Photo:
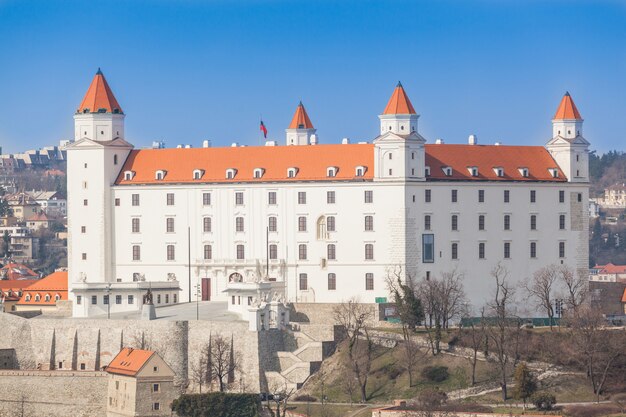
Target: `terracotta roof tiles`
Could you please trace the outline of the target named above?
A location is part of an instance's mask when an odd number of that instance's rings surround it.
[[[30,286],[25,288],[18,304],[19,305],[47,305],[54,306],[56,303],[56,295],[59,295],[60,300],[68,300],[68,271],[57,271],[46,277],[36,281]],[[46,295],[50,296],[48,301],[46,301]],[[39,295],[39,300],[37,300],[37,295]]]
[[[77,110],[77,113],[97,113],[101,112],[108,113],[124,113],[112,92],[102,72],[98,68],[98,71],[94,77],[91,84]]]
[[[123,348],[110,363],[106,368],[106,372],[117,374],[131,376],[136,376],[137,374],[149,360],[155,352],[153,351],[128,348]]]
[[[555,120],[560,120],[564,119],[569,120],[569,119],[582,120],[582,118],[573,100],[568,92],[566,92],[562,99],[556,112],[553,118]]]
[[[399,81],[383,113],[384,114],[417,114],[403,87]]]
[[[301,101],[300,102],[295,112],[291,122],[288,129],[315,129]]]

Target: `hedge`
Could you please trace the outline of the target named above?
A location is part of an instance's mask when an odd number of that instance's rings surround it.
[[[258,394],[233,394],[227,393],[215,392],[204,394],[195,394],[183,395],[172,402],[172,410],[180,417],[260,417],[260,399]]]

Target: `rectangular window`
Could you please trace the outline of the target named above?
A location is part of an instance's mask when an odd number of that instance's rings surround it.
[[[559,190],[559,203],[564,203],[565,201],[565,191],[563,190]]]
[[[458,215],[452,215],[451,218],[451,230],[454,231],[458,231]]]
[[[582,193],[578,193],[577,196],[577,200],[578,202],[582,202]]]
[[[537,230],[537,216],[533,214],[533,215],[530,216],[530,229],[533,230]]]
[[[88,200],[86,199],[85,198],[83,202],[84,206],[88,206]]]
[[[115,198],[115,206],[120,206],[120,198]]]
[[[422,247],[423,263],[434,263],[434,234],[422,234]]]
[[[364,192],[364,202],[367,203],[373,203],[373,191],[368,190]]]
[[[153,405],[153,410],[157,411],[160,410],[160,403],[156,402]]]
[[[276,232],[277,230],[277,218],[272,216],[268,218],[268,228],[270,232]]]
[[[238,205],[243,205],[244,203],[244,196],[243,192],[236,192],[235,195],[235,204]]]
[[[370,291],[374,290],[374,277],[373,273],[366,273],[365,278],[365,284],[366,290]]]
[[[119,305],[123,304],[122,303],[122,295],[116,295],[115,299],[115,303]]]
[[[175,229],[174,226],[174,218],[166,218],[166,232],[169,233],[173,233]]]
[[[485,230],[485,215],[479,215],[478,228],[481,231]]]
[[[298,231],[301,232],[306,232],[307,229],[306,218],[307,217],[301,216],[298,219]]]
[[[454,189],[456,190],[451,190],[451,201],[454,203],[458,202],[458,190]]]
[[[479,245],[479,259],[485,259],[485,244],[484,242],[480,242]]]
[[[154,382],[152,391],[156,393],[159,392],[159,384]]]
[[[424,198],[425,196],[425,202],[430,203],[431,201],[432,194],[430,189],[427,189],[426,188]]]
[[[76,297],[76,301],[77,305],[81,305],[82,303],[82,297],[81,295],[77,295]]]
[[[530,201],[531,203],[535,203],[536,201],[536,190],[530,190]]]
[[[174,204],[174,193],[167,193],[166,201],[168,206],[173,206]]]
[[[244,232],[244,218],[242,217],[236,217],[236,232]]]
[[[175,246],[173,245],[167,245],[167,259],[168,261],[172,261],[175,260]]]
[[[128,304],[130,305],[134,304],[134,295],[128,295],[127,300]]]
[[[210,206],[211,204],[211,193],[207,192],[205,192],[202,197],[203,201],[203,206]]]
[[[327,247],[327,259],[330,260],[336,260],[336,248],[335,244],[329,244]]]
[[[424,230],[428,230],[427,231],[431,230],[431,215],[425,215],[424,218]]]
[[[298,204],[306,204],[306,192],[298,192]]]
[[[478,190],[478,199],[479,203],[484,203],[485,199],[485,191],[483,190]]]
[[[504,242],[504,259],[510,259],[511,255],[511,243],[509,242]]]
[[[451,257],[453,260],[457,260],[458,258],[458,243],[454,242],[451,246]]]
[[[91,298],[91,303],[92,305],[96,305],[97,303],[97,297],[96,295],[92,295]]]
[[[103,298],[103,303],[104,305],[108,305],[109,303],[109,295],[104,295]]]
[[[365,245],[365,259],[368,260],[373,260],[374,258],[374,245],[370,243],[366,244]]]
[[[328,276],[328,290],[336,290],[336,274],[334,273],[329,273]]]
[[[335,191],[327,191],[327,203],[330,204],[335,204]]]
[[[132,197],[132,206],[138,206],[140,205],[139,194],[132,194],[131,199]]]
[[[298,253],[299,253],[298,259],[301,260],[307,260],[307,245],[305,244],[299,244],[299,249]]]
[[[84,233],[82,234],[86,233],[86,226],[81,226],[81,233]]]
[[[140,233],[140,219],[138,218],[133,218],[132,221],[132,233]]]
[[[504,201],[505,203],[509,203],[510,201],[510,190],[504,190]]]
[[[365,231],[373,231],[373,216],[369,215],[370,216],[365,216]]]
[[[565,228],[566,218],[564,214],[560,214],[562,215],[559,215],[559,229],[561,230],[565,230]]]
[[[138,261],[141,259],[140,246],[138,245],[133,245],[132,250],[132,257],[133,261]]]
[[[87,253],[82,253],[82,260],[87,260]]]
[[[510,230],[511,226],[511,216],[507,214],[508,215],[504,215],[504,230]]]
[[[206,245],[204,245],[204,251],[203,249],[204,259],[207,260],[211,260],[212,258],[212,246],[208,244]]]
[[[276,205],[277,203],[277,198],[276,193],[275,191],[271,191],[269,192],[268,193],[268,204],[271,205]]]
[[[299,274],[299,289],[302,290],[307,290],[308,288],[308,278],[306,273],[303,273]]]
[[[564,258],[565,256],[565,242],[559,242],[559,258]]]
[[[275,244],[270,244],[269,247],[269,258],[273,260],[277,259],[277,245]]]
[[[536,258],[537,256],[536,246],[536,242],[530,242],[530,258]]]
[[[335,226],[335,217],[333,216],[328,216],[326,220],[327,220],[327,230],[328,232],[332,232],[336,231]]]
[[[204,217],[203,220],[203,231],[206,233],[208,233],[212,231],[212,221],[210,217]]]
[[[241,260],[245,259],[245,254],[244,245],[240,244],[236,246],[236,259]]]

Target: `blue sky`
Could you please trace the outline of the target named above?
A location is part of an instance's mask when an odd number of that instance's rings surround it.
[[[73,114],[98,67],[102,69],[126,115],[126,138],[140,148],[156,140],[165,140],[168,147],[181,143],[199,146],[203,139],[211,139],[215,147],[237,142],[252,145],[260,143],[259,120],[261,114],[271,138],[284,142],[284,132],[300,99],[304,103],[323,143],[334,143],[347,136],[353,140],[370,140],[377,135],[378,119],[397,81],[401,80],[420,116],[420,131],[430,143],[441,137],[448,143],[464,143],[473,132],[481,143],[544,144],[551,134],[550,120],[563,93],[569,90],[585,120],[585,135],[596,150],[624,149],[626,105],[626,1],[370,1],[73,1],[0,1],[0,146],[11,152],[48,145],[73,136]]]

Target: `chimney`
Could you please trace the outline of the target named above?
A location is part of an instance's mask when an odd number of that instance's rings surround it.
[[[211,140],[204,140],[202,144],[203,148],[207,148],[211,147]]]
[[[231,145],[231,147],[237,147],[238,145],[238,143],[237,142],[233,142]]]
[[[316,145],[318,142],[317,136],[316,134],[312,134],[310,138],[310,144],[312,145]]]
[[[346,137],[347,138],[343,138],[341,143],[344,144],[350,144],[350,139]]]
[[[440,138],[439,138],[435,140],[435,144],[444,144],[444,140]]]
[[[277,142],[275,141],[266,141],[265,144],[265,146],[277,146]]]
[[[477,145],[478,143],[478,139],[476,135],[472,134],[468,136],[468,144],[471,145]]]

